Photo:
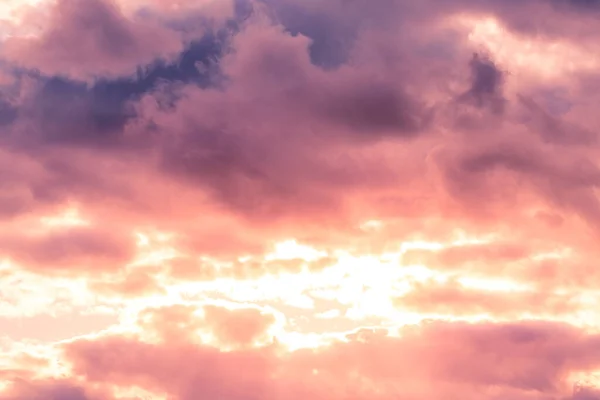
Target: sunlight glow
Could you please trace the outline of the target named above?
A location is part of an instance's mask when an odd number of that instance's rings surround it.
[[[32,30],[27,27],[22,26],[24,19],[24,15],[31,12],[33,10],[39,11],[48,5],[53,3],[54,0],[2,0],[0,3],[0,40],[5,39],[11,36],[27,36],[35,33],[35,29]]]
[[[170,396],[167,394],[160,394],[154,391],[145,390],[137,386],[129,386],[125,387],[115,386],[112,391],[116,398],[131,399],[140,399],[163,400],[168,400]]]
[[[468,15],[460,15],[454,19],[460,25],[465,27],[470,31],[468,39],[478,46],[483,46],[487,48],[497,61],[511,71],[518,71],[536,77],[540,76],[544,79],[555,79],[577,71],[591,71],[597,69],[600,64],[600,59],[582,46],[572,42],[557,40],[551,42],[546,39],[526,38],[511,32],[496,19],[491,17],[481,18]]]
[[[66,227],[83,226],[87,226],[91,224],[91,222],[81,217],[77,208],[69,208],[62,213],[58,215],[48,217],[44,217],[39,220],[43,225],[49,227]]]
[[[531,290],[531,285],[522,284],[512,280],[502,279],[487,279],[471,277],[461,277],[456,280],[463,286],[469,288],[480,289],[488,291],[504,291],[508,292],[513,291],[526,291]]]
[[[327,256],[327,252],[319,251],[309,246],[303,245],[298,243],[294,240],[288,240],[286,241],[277,243],[274,247],[274,251],[265,257],[266,261],[277,260],[284,260],[301,259],[307,261],[314,261],[320,258]]]

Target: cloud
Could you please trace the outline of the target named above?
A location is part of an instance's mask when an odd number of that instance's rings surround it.
[[[134,242],[132,238],[106,230],[86,228],[74,228],[39,234],[1,235],[0,240],[0,255],[26,268],[37,270],[60,270],[67,271],[72,269],[84,271],[96,268],[103,270],[115,270],[132,260],[135,254]]]
[[[576,300],[567,296],[556,295],[535,290],[521,291],[516,290],[506,291],[472,288],[466,287],[456,282],[441,283],[429,281],[416,283],[412,290],[405,295],[396,299],[395,303],[398,307],[431,314],[444,314],[456,316],[463,315],[477,315],[486,314],[498,318],[519,318],[521,314],[547,315],[551,317],[556,317],[573,313],[578,309]],[[523,309],[522,304],[527,304],[527,308]]]
[[[268,327],[276,321],[272,315],[264,314],[259,310],[250,308],[244,309],[237,309],[231,310],[223,307],[207,306],[204,309],[204,317],[206,322],[211,326],[214,333],[219,339],[225,343],[236,345],[246,345],[251,344],[265,334]]]
[[[593,132],[573,124],[563,121],[551,115],[542,108],[531,99],[519,95],[519,99],[531,112],[532,124],[536,131],[540,133],[545,141],[553,143],[560,143],[566,145],[587,145],[594,144],[597,139],[597,135]]]
[[[480,396],[493,398],[492,385],[499,393],[525,396],[536,391],[541,396],[566,396],[570,389],[562,381],[571,370],[592,368],[598,364],[598,355],[593,350],[598,338],[559,324],[532,322],[506,325],[484,324],[479,325],[434,323],[404,334],[402,338],[388,338],[375,335],[368,339],[357,339],[316,350],[298,351],[281,357],[268,348],[250,351],[219,352],[209,347],[174,344],[153,345],[118,337],[106,338],[99,341],[79,341],[68,346],[67,352],[74,363],[76,372],[95,382],[111,382],[121,384],[143,384],[181,399],[193,398],[193,393],[200,391],[228,399],[255,395],[270,399],[286,392],[290,396],[342,397],[340,390],[359,398],[388,398],[402,394],[416,398],[446,395],[457,389],[465,395],[478,391]]]
[[[503,111],[505,99],[502,94],[502,85],[503,75],[494,64],[492,61],[482,57],[475,53],[470,63],[472,77],[472,81],[470,89],[462,95],[460,99],[464,101],[469,101],[478,107],[482,107],[486,105],[492,109],[492,111],[498,113]]]
[[[381,0],[377,5],[365,0],[154,1],[59,0],[32,6],[11,20],[0,45],[0,318],[7,326],[0,348],[0,399],[108,400],[159,397],[182,400],[204,397],[228,400],[293,398],[386,400],[400,397],[414,400],[435,398],[547,400],[598,397],[595,390],[572,392],[574,381],[592,381],[599,366],[597,268],[600,219],[598,126],[598,7],[594,2],[526,0],[519,3],[496,1]]]
[[[234,308],[210,304],[203,306],[199,309],[191,305],[177,305],[146,309],[139,314],[139,324],[144,327],[147,332],[154,332],[161,343],[196,343],[203,334],[210,334],[219,345],[237,348],[246,348],[262,343],[265,339],[269,339],[267,333],[268,328],[275,323],[275,317],[271,314],[257,308],[243,307]]]
[[[139,269],[125,274],[125,276],[105,281],[92,281],[88,284],[90,289],[97,293],[118,298],[127,297],[142,297],[156,293],[164,293],[164,289],[148,267],[143,270]]]
[[[174,56],[182,50],[182,43],[177,34],[153,23],[141,20],[133,21],[122,15],[117,5],[111,0],[59,0],[52,9],[46,26],[38,38],[26,38],[18,37],[7,39],[3,45],[2,53],[7,60],[19,66],[38,70],[48,75],[56,75],[85,80],[101,77],[112,77],[134,75],[138,66],[148,64],[161,57],[169,58]]]
[[[30,382],[16,381],[10,388],[8,393],[0,395],[0,399],[5,400],[22,400],[26,399],[37,400],[45,399],[60,400],[107,400],[113,398],[105,395],[89,394],[86,389],[74,383],[66,381],[54,381],[52,380],[44,381],[43,380]]]
[[[286,224],[290,235],[298,234],[293,224],[314,225],[323,220],[347,231],[351,225],[379,215],[399,213],[415,198],[430,200],[421,203],[438,210],[450,201],[462,208],[462,220],[482,218],[485,212],[508,212],[521,197],[531,197],[594,223],[598,218],[595,171],[591,151],[571,146],[564,152],[555,141],[588,143],[586,129],[549,113],[526,96],[516,97],[506,87],[512,75],[490,56],[472,56],[465,33],[425,7],[407,7],[406,26],[396,28],[387,17],[406,7],[400,2],[388,2],[388,14],[367,10],[363,4],[325,6],[315,1],[305,8],[306,17],[294,29],[271,20],[256,6],[250,18],[237,21],[234,29],[209,33],[182,53],[181,64],[156,64],[145,77],[103,81],[87,87],[63,78],[42,79],[29,91],[17,109],[17,122],[8,111],[6,145],[32,169],[12,172],[22,189],[6,195],[6,211],[11,215],[71,199],[85,204],[89,212],[108,215],[118,208],[126,224],[177,225],[181,238],[194,237],[199,230],[187,222],[200,203],[205,210],[224,209],[258,226]],[[311,25],[313,14],[334,20],[334,35],[351,35],[345,61],[326,68],[314,59],[313,48],[328,36]],[[181,246],[213,254],[229,240],[182,241]],[[417,39],[390,45],[396,34],[416,31],[415,21],[425,18],[430,29]],[[345,30],[363,11],[375,23],[351,34]],[[289,22],[284,15],[301,6],[285,2],[272,6],[284,25]],[[264,247],[242,238],[239,252]],[[502,19],[502,13],[490,3],[487,11]],[[349,14],[331,14],[340,7],[347,7]],[[203,74],[193,66],[201,61]],[[84,161],[94,157],[96,166]]]

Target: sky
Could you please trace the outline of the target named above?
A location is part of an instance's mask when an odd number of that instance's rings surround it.
[[[586,0],[0,0],[0,400],[600,400],[600,112],[600,1]]]

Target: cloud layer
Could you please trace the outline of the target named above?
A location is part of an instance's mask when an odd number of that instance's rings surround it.
[[[0,325],[0,400],[235,399],[307,398],[385,400],[399,397],[417,400],[435,398],[598,399],[598,332],[600,209],[600,179],[597,105],[600,2],[568,0],[484,1],[249,0],[45,0],[0,6]]]

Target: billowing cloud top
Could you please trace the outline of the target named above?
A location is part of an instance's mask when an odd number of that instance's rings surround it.
[[[10,0],[0,5],[0,400],[265,399],[389,400],[394,399],[600,399],[600,270],[596,265],[600,257],[600,113],[600,2],[569,0],[420,0]]]

